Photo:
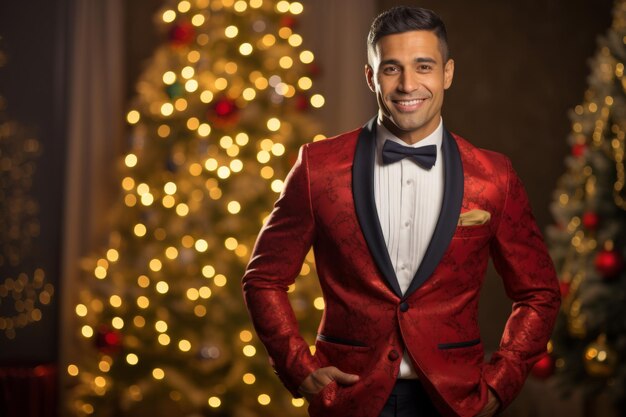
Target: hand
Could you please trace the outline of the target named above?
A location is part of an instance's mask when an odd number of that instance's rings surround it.
[[[346,385],[351,385],[357,382],[359,379],[359,375],[345,373],[333,366],[329,367],[324,367],[318,369],[305,378],[298,390],[309,402],[318,393],[328,384],[333,381]]]
[[[500,406],[500,402],[499,400],[490,388],[488,388],[488,399],[487,403],[483,409],[475,417],[490,417],[495,415],[498,410]]]

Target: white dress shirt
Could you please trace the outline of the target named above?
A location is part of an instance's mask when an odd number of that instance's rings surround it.
[[[433,133],[413,145],[409,145],[394,135],[378,121],[376,132],[377,150],[374,171],[374,188],[375,202],[384,238],[402,293],[406,292],[421,262],[432,237],[440,213],[443,197],[444,174],[442,153],[443,127],[441,117],[439,124]],[[437,146],[437,156],[435,165],[428,171],[409,158],[405,158],[400,161],[383,165],[382,160],[382,147],[387,139],[405,146],[419,147],[433,144]],[[400,367],[399,378],[418,378],[405,350]]]

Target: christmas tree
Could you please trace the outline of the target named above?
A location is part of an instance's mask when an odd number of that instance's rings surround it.
[[[551,252],[560,275],[563,300],[562,309],[549,348],[551,354],[538,363],[534,371],[539,376],[549,376],[556,367],[556,378],[566,394],[578,388],[582,391],[589,411],[599,394],[608,396],[622,416],[626,415],[626,275],[623,262],[626,248],[626,199],[624,161],[626,126],[626,79],[623,74],[626,57],[626,1],[616,1],[613,13],[613,24],[606,36],[600,39],[597,53],[591,61],[592,72],[583,102],[571,112],[572,129],[569,138],[572,154],[565,159],[567,169],[558,182],[552,207],[555,224],[548,229]]]
[[[303,38],[297,33],[298,15],[304,10],[300,2],[264,0],[169,0],[157,17],[167,40],[158,48],[136,87],[138,93],[127,114],[130,131],[130,150],[120,163],[121,196],[113,211],[110,236],[99,256],[84,261],[86,272],[75,309],[80,324],[77,329],[78,347],[73,361],[66,367],[73,393],[67,404],[73,415],[120,416],[231,416],[305,415],[303,399],[292,399],[273,373],[260,343],[255,339],[242,297],[240,280],[258,232],[282,189],[284,179],[302,143],[324,138],[308,113],[324,104],[323,96],[310,92],[316,72],[313,53],[303,48]],[[301,271],[301,280],[289,292],[305,338],[312,344],[323,307],[313,269],[313,257],[309,254]]]

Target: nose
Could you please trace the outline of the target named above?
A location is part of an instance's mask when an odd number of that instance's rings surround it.
[[[398,88],[398,90],[404,93],[409,93],[413,91],[418,88],[419,82],[419,75],[412,71],[403,71],[400,77]]]

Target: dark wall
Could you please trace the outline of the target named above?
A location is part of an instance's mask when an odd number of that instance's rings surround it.
[[[35,239],[35,244],[18,268],[0,267],[0,284],[8,277],[16,278],[17,273],[26,272],[32,279],[32,271],[40,266],[45,272],[46,280],[59,289],[60,275],[63,188],[65,169],[65,49],[65,0],[52,1],[37,0],[28,2],[0,1],[0,34],[3,38],[1,46],[8,58],[6,66],[0,69],[0,94],[6,98],[8,119],[19,123],[41,142],[43,152],[36,162],[36,171],[31,192],[39,206],[40,236]],[[0,363],[38,363],[55,361],[57,354],[57,310],[59,295],[58,291],[54,294],[52,304],[42,309],[42,321],[17,330],[15,340],[9,340],[0,332]],[[0,301],[2,317],[16,315],[12,302],[7,298]]]

